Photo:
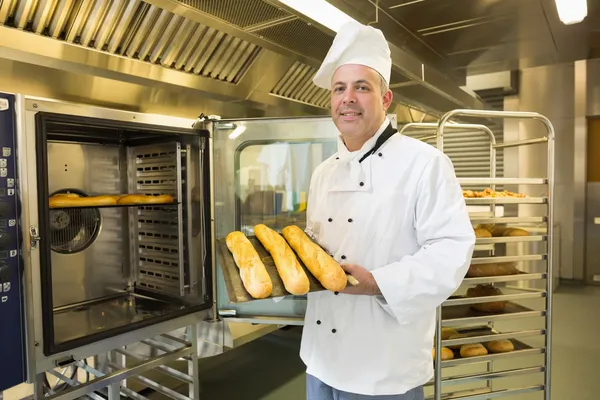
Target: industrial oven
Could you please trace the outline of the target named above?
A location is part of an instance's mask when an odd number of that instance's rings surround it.
[[[12,323],[0,325],[5,341],[0,351],[3,361],[15,366],[11,376],[2,375],[0,391],[27,380],[34,382],[41,373],[148,337],[154,332],[167,332],[185,325],[173,322],[191,315],[210,323],[225,317],[230,321],[290,325],[302,325],[306,299],[302,296],[239,303],[232,297],[215,251],[215,242],[235,229],[250,233],[253,226],[261,221],[276,229],[293,223],[304,228],[307,192],[313,169],[337,150],[337,132],[330,117],[232,120],[208,119],[193,120],[129,112],[2,93],[0,144],[3,152],[0,162],[0,230],[0,277],[4,286],[0,313]],[[175,201],[165,204],[140,204],[51,208],[48,198],[67,194],[81,197],[116,196],[127,194],[170,195]]]
[[[3,373],[1,391],[49,369],[109,348],[120,342],[115,339],[134,332],[145,335],[144,328],[157,326],[213,307],[213,278],[210,135],[206,129],[193,129],[189,120],[123,112],[2,93],[0,113],[2,156],[0,160],[0,181],[2,238],[1,263],[2,290],[1,316],[10,318],[10,324],[1,323],[2,337],[7,338],[0,351],[3,361],[15,366],[8,377]],[[79,197],[132,195],[170,195],[173,201],[162,204],[141,203],[50,208],[49,197],[68,193]]]

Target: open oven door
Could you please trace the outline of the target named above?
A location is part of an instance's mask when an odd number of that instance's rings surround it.
[[[230,321],[282,325],[303,325],[307,296],[294,296],[290,294],[259,300],[252,299],[242,286],[239,276],[235,276],[235,268],[231,268],[231,257],[224,246],[224,238],[232,231],[240,231],[252,237],[254,226],[262,223],[279,232],[286,226],[295,225],[304,230],[306,223],[306,205],[311,177],[316,167],[337,152],[337,138],[339,134],[330,116],[274,118],[239,120],[221,120],[214,123],[213,132],[215,244],[217,311],[221,318]],[[390,115],[392,122],[396,125],[396,115]]]

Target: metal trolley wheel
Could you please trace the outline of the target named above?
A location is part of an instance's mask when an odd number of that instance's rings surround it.
[[[52,251],[62,254],[74,254],[82,251],[86,249],[95,241],[99,234],[101,229],[102,219],[101,214],[98,208],[65,208],[63,209],[51,209],[49,214],[50,220],[50,225],[51,247]],[[71,193],[76,194],[82,197],[88,197],[88,194],[78,189],[61,189],[51,194],[51,195]]]

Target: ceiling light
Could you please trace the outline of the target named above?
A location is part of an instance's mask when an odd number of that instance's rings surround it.
[[[277,0],[281,3],[284,4],[307,17],[337,33],[342,25],[354,19],[326,1],[327,0]]]
[[[555,0],[558,13],[560,20],[566,25],[576,24],[582,22],[586,18],[587,14],[587,0]]]

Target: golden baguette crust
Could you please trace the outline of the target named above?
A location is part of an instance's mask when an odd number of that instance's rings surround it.
[[[345,272],[339,264],[319,246],[312,241],[299,227],[292,225],[286,227],[282,230],[283,236],[298,255],[304,264],[315,277],[323,286],[325,289],[338,292],[344,290],[347,284],[347,278]]]
[[[110,196],[98,196],[84,197],[62,196],[52,196],[49,200],[49,207],[52,208],[83,207],[102,206],[108,206],[116,204],[116,200]]]
[[[270,277],[256,250],[248,239],[242,232],[235,231],[228,234],[226,238],[226,245],[232,254],[236,264],[239,269],[242,282],[245,288],[252,297],[256,299],[261,299],[269,297],[272,293],[273,285]]]
[[[122,196],[118,199],[117,203],[121,205],[149,204],[166,204],[173,203],[174,199],[171,195],[165,195],[151,196],[140,194],[130,194]]]
[[[298,261],[294,253],[285,240],[280,234],[263,224],[259,224],[254,227],[254,232],[256,236],[273,258],[275,265],[287,291],[294,295],[303,295],[309,292],[310,287],[310,283],[304,270]]]

